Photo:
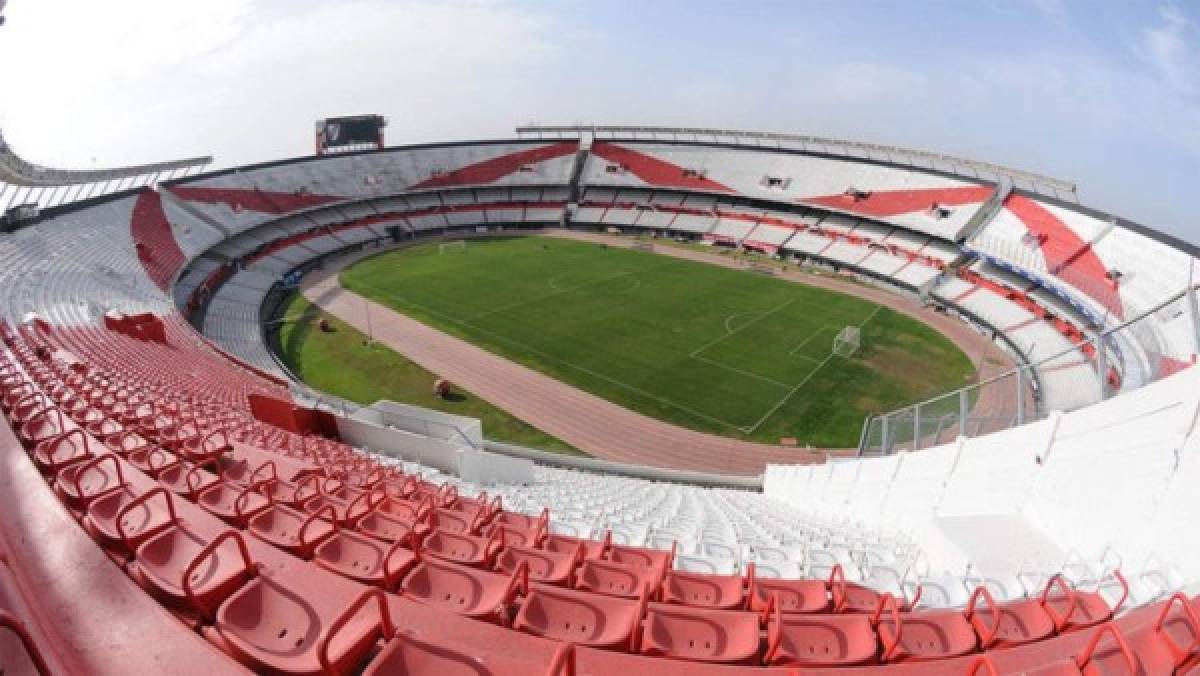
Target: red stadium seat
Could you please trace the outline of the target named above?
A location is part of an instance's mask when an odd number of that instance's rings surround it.
[[[24,421],[16,409],[20,403],[26,402],[26,411],[31,412],[45,406],[46,398],[31,381],[24,380],[18,375],[7,375],[0,382],[0,390],[3,394],[0,404],[6,412],[10,412],[10,419],[14,422],[19,423]]]
[[[511,573],[523,562],[528,566],[530,579],[541,583],[562,586],[571,586],[575,569],[582,562],[583,550],[582,544],[572,553],[560,553],[519,545],[508,545],[498,555],[494,566],[495,570]]]
[[[135,451],[150,447],[152,444],[144,437],[132,430],[125,429],[117,433],[104,438],[103,443],[110,450],[120,455],[125,456]]]
[[[621,650],[632,652],[636,650],[637,630],[648,606],[645,592],[636,600],[628,600],[585,592],[534,584],[529,590],[513,622],[513,629],[552,639],[597,648]]]
[[[382,514],[399,519],[413,522],[426,520],[429,514],[434,508],[433,500],[429,498],[422,500],[412,500],[388,495],[385,490],[385,497],[376,506],[375,511]]]
[[[884,593],[861,584],[846,582],[844,586],[843,596],[835,611],[839,612],[873,613],[878,607]],[[923,593],[922,585],[917,585],[911,598],[903,599],[896,599],[893,595],[893,602],[897,603],[901,612],[910,612],[917,606]]]
[[[495,529],[504,528],[506,541],[511,544],[517,544],[529,547],[538,547],[541,543],[545,536],[549,521],[549,510],[544,508],[539,518],[513,512],[502,511],[495,515],[484,531],[484,535],[491,535]]]
[[[270,499],[274,503],[298,509],[303,503],[319,493],[318,483],[320,478],[316,475],[310,475],[298,481],[294,482],[276,478],[257,483],[257,490]]]
[[[989,627],[973,624],[963,612],[952,610],[926,610],[904,614],[883,615],[878,620],[877,631],[880,635],[897,637],[890,649],[881,653],[881,660],[885,662],[924,661],[940,660],[972,653],[980,647],[991,643],[997,628],[994,624]],[[976,633],[976,625],[982,630],[982,636]]]
[[[371,614],[362,613],[364,602],[377,599],[386,604],[380,591],[377,596],[369,591],[347,605],[343,587],[332,587],[318,576],[307,579],[303,569],[296,567],[286,581],[275,576],[257,575],[221,604],[215,615],[212,639],[243,663],[261,672],[303,675],[340,674],[349,672],[363,659],[377,639],[386,632],[380,625],[390,623],[386,607],[381,609],[383,620],[371,620]]]
[[[219,476],[205,470],[206,465],[216,468],[215,461],[194,465],[177,457],[175,462],[163,467],[159,472],[157,477],[160,483],[173,493],[194,501],[199,494],[216,485],[220,480]]]
[[[120,462],[116,456],[110,453],[106,453],[84,462],[80,462],[69,466],[60,471],[54,483],[55,492],[63,502],[71,508],[84,509],[98,497],[109,491],[124,485],[125,481]]]
[[[422,552],[418,563],[403,581],[401,588],[404,596],[427,605],[460,615],[507,625],[509,617],[509,609],[518,595],[527,584],[524,565],[510,575],[504,575],[476,569],[444,561],[424,557]]]
[[[660,578],[672,567],[678,545],[674,543],[669,551],[621,545],[613,545],[609,547],[607,555],[608,560],[619,563],[644,568],[651,571]]]
[[[417,491],[418,483],[415,476],[407,476],[400,480],[390,479],[385,479],[379,484],[389,498],[400,500],[407,500]],[[413,504],[421,501],[417,500]]]
[[[48,397],[39,391],[34,390],[35,385],[28,383],[29,392],[15,397],[11,397],[12,403],[7,407],[9,419],[15,430],[44,411],[51,410],[53,407]]]
[[[834,610],[834,604],[831,598],[831,589],[836,594],[840,594],[845,580],[840,579],[841,571],[840,566],[835,566],[829,581],[808,579],[776,579],[751,576],[749,594],[749,609],[762,612],[768,609],[773,596],[781,613],[827,613]]]
[[[401,632],[395,632],[390,636],[385,635],[386,645],[364,670],[363,676],[389,676],[403,674],[435,674],[439,676],[527,676],[540,673],[546,676],[574,675],[573,663],[574,645],[562,643],[548,664],[539,660],[505,652],[484,650],[478,645],[456,643],[424,637],[420,638]]]
[[[209,539],[194,532],[192,527],[184,524],[171,527],[144,542],[138,549],[136,555],[135,579],[171,607],[194,611],[211,620],[216,609],[231,593],[259,572],[240,533],[233,530],[227,530]]]
[[[198,493],[196,503],[207,511],[230,524],[240,528],[245,528],[250,519],[270,506],[270,499],[255,491],[253,486],[244,486],[222,480],[216,482],[210,487]]]
[[[114,435],[119,434],[124,431],[124,427],[114,420],[110,418],[103,418],[101,420],[89,423],[84,426],[86,431],[94,437],[101,440]]]
[[[153,476],[157,476],[166,468],[178,462],[178,457],[161,447],[149,445],[135,451],[129,452],[126,458],[130,464],[144,473]]]
[[[407,520],[384,513],[377,509],[366,514],[358,522],[356,529],[360,532],[385,542],[399,542],[414,536],[422,540],[429,532],[429,525],[424,522]]]
[[[550,534],[543,540],[542,547],[548,551],[561,552],[574,552],[577,546],[582,544],[584,548],[583,559],[602,559],[611,543],[611,534],[607,534],[604,540],[592,540],[577,538],[562,535]]]
[[[272,504],[250,518],[247,527],[250,533],[268,543],[302,558],[308,559],[312,557],[317,546],[332,535],[337,528],[330,518],[322,518],[322,512],[306,514],[291,508],[276,504]],[[331,517],[332,507],[325,507],[324,517]]]
[[[1084,650],[1078,655],[1059,658],[1048,663],[1022,672],[1026,676],[1106,676],[1116,674],[1133,676],[1143,674],[1147,676],[1160,673],[1167,674],[1171,671],[1146,671],[1139,669],[1138,660],[1124,636],[1114,624],[1105,624],[1096,630]],[[1111,645],[1102,650],[1100,648],[1101,640],[1107,635],[1111,637]]]
[[[83,521],[84,527],[92,537],[106,547],[120,549],[123,553],[132,554],[141,543],[178,522],[171,494],[160,486],[141,491],[127,484],[121,488],[109,492],[91,502]]]
[[[764,660],[767,664],[809,667],[840,667],[875,663],[881,654],[891,654],[899,637],[888,630],[878,631],[884,611],[892,613],[892,627],[900,625],[899,611],[893,596],[886,594],[881,597],[875,613],[870,615],[858,613],[836,614],[802,614],[784,615],[777,606],[772,609],[768,630],[767,647]]]
[[[986,586],[980,585],[972,594],[965,613],[967,618],[976,632],[982,639],[983,649],[1010,647],[1043,639],[1054,634],[1065,619],[1046,607],[1045,600],[1050,588],[1048,584],[1040,599],[1024,599],[997,605]],[[1057,575],[1049,582],[1054,585],[1054,580],[1063,580]],[[981,599],[986,601],[986,607],[978,606]],[[1071,591],[1062,583],[1064,589],[1068,595]]]
[[[1072,631],[1093,626],[1110,620],[1121,610],[1129,596],[1128,582],[1119,570],[1113,570],[1112,577],[1121,588],[1121,595],[1111,607],[1106,599],[1097,591],[1070,590],[1070,596],[1065,598],[1061,595],[1049,596],[1046,601],[1048,611],[1054,611],[1065,617],[1059,631]]]
[[[441,505],[445,508],[462,512],[466,517],[475,519],[483,523],[490,521],[494,516],[501,512],[501,497],[497,496],[489,501],[486,491],[473,498],[459,496],[455,487],[451,486],[452,492],[455,498],[451,503]]]
[[[1127,634],[1127,644],[1140,666],[1140,673],[1148,674],[1173,672],[1194,674],[1200,662],[1200,620],[1185,594],[1176,593],[1164,604],[1153,624],[1142,625]]]
[[[430,522],[433,529],[455,534],[468,535],[477,535],[481,533],[483,523],[481,519],[486,518],[486,512],[482,510],[467,511],[447,508],[436,508],[430,516]]]
[[[475,567],[489,568],[493,565],[495,558],[504,545],[502,535],[485,538],[480,536],[475,536],[452,533],[439,529],[434,529],[422,544],[422,554],[452,562]]]
[[[459,499],[457,488],[449,483],[438,486],[422,482],[415,482],[415,487],[406,498],[420,502],[430,499],[435,507],[450,507],[457,503]]]
[[[18,429],[18,435],[22,442],[29,446],[35,446],[63,436],[71,429],[60,410],[51,405],[47,406],[29,415]]]
[[[627,598],[638,598],[645,588],[656,589],[658,578],[655,572],[647,568],[603,560],[585,560],[580,567],[575,580],[575,588],[598,593]]]
[[[675,570],[668,572],[662,586],[661,597],[663,602],[681,604],[695,607],[721,609],[733,609],[745,607],[747,578],[753,574],[753,562],[749,566],[747,576],[735,575],[715,575]]]
[[[221,475],[227,481],[241,485],[253,485],[279,478],[276,464],[269,459],[253,465],[250,460],[244,458],[223,463],[221,467]]]
[[[96,408],[85,406],[71,410],[63,409],[66,414],[78,425],[86,430],[87,426],[97,425],[105,420],[103,412]]]
[[[338,530],[317,545],[312,557],[316,564],[328,570],[365,584],[394,590],[402,578],[417,564],[416,554],[403,546],[412,543],[402,541],[389,545],[367,536],[348,530]]]
[[[34,448],[32,455],[39,468],[45,473],[55,474],[66,466],[92,458],[94,454],[88,435],[81,428],[74,428],[62,434],[51,437],[38,442]]]
[[[644,655],[708,662],[735,664],[757,664],[760,651],[760,613],[745,611],[708,609],[666,604],[650,604],[646,612],[645,624],[640,641],[639,652]]]
[[[178,431],[173,435],[176,442],[173,449],[192,462],[202,462],[209,459],[218,459],[231,452],[233,448],[227,436],[223,431],[217,430],[202,436],[197,433],[189,436],[182,436]]]
[[[536,530],[530,530],[522,528],[515,528],[509,525],[490,523],[480,529],[483,536],[491,538],[503,537],[505,544],[535,548],[540,539],[540,533]]]
[[[339,526],[354,528],[359,519],[372,510],[385,495],[381,492],[367,491],[358,493],[346,498],[342,498],[324,494],[317,494],[304,502],[301,509],[306,512],[311,514],[320,512],[326,514],[325,518],[333,519]]]

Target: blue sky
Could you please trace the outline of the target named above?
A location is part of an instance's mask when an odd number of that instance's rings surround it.
[[[377,112],[390,117],[389,143],[505,136],[524,122],[660,124],[760,129],[883,142],[963,155],[1076,180],[1084,201],[1197,242],[1200,224],[1189,203],[1200,177],[1200,2],[1021,0],[1002,2],[506,2],[405,3],[380,0],[209,0],[201,4],[152,0],[10,0],[8,25],[0,30],[0,120],[8,140],[32,160],[72,166],[144,161],[211,153],[224,165],[310,153],[313,119],[328,115]]]

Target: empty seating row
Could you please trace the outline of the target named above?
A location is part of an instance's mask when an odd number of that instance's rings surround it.
[[[172,450],[199,462],[182,487],[153,482],[141,469],[130,435],[113,434],[122,443],[106,453],[90,451],[90,434],[105,422],[74,406],[72,419],[30,408],[21,392],[11,391],[3,399],[39,467],[50,474],[63,501],[80,510],[83,525],[112,556],[125,557],[136,580],[200,627],[214,644],[253,667],[294,673],[341,672],[362,660],[379,638],[388,642],[370,669],[386,665],[394,649],[393,602],[377,591],[353,596],[352,589],[318,573],[321,567],[356,581],[390,588],[408,570],[400,586],[406,598],[545,637],[593,647],[614,648],[625,642],[637,653],[704,661],[823,665],[949,658],[1005,641],[1013,645],[1044,639],[1078,621],[1087,627],[1108,619],[1114,612],[1094,597],[1081,597],[1056,578],[1038,600],[998,606],[982,587],[964,613],[902,615],[893,597],[847,586],[836,570],[830,581],[757,582],[749,575],[748,611],[708,608],[741,605],[714,597],[714,583],[741,595],[743,579],[670,573],[663,591],[682,606],[647,603],[652,584],[629,584],[630,576],[666,576],[671,554],[612,545],[606,559],[589,559],[587,542],[567,540],[545,551],[504,544],[507,532],[534,544],[546,521],[503,517],[494,502],[461,499],[444,489],[424,493],[427,523],[433,530],[422,540],[411,520],[406,535],[389,544],[342,530],[371,515],[373,490],[349,502],[350,485],[331,490],[316,480],[309,498],[298,498],[305,481],[295,486],[290,504],[303,503],[308,516],[273,500],[281,486],[312,468],[303,464],[280,465],[260,451],[221,443],[177,441]],[[547,557],[555,552],[583,562],[574,588],[599,592],[601,596],[530,584],[535,562],[543,585],[562,581],[548,577]],[[70,381],[85,392],[87,380],[39,367],[31,351],[21,361],[62,405],[75,401]],[[407,480],[394,495],[385,487],[377,498],[411,506],[424,489]],[[155,421],[150,428],[143,419],[137,426],[164,444],[180,436]],[[869,619],[844,621],[820,613],[849,607],[861,609]],[[289,614],[299,588],[305,589],[302,606],[317,617]],[[378,627],[362,617],[364,607],[377,603],[381,614]],[[279,550],[251,544],[228,525],[241,529]],[[511,568],[511,576],[476,572],[474,566]],[[212,460],[220,474],[202,479],[203,465]],[[306,567],[278,551],[314,561],[317,568]],[[829,651],[829,632],[841,637],[839,651]],[[474,534],[490,524],[491,535],[483,542]],[[606,597],[637,597],[633,605]],[[809,619],[784,619],[799,611]],[[600,613],[604,624],[585,618]]]

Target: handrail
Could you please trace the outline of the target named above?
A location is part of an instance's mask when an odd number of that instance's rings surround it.
[[[1008,370],[981,382],[951,390],[936,396],[895,409],[869,416],[865,419],[859,446],[860,457],[869,449],[871,426],[879,420],[889,420],[917,411],[921,408],[978,390],[988,385],[1016,377],[1022,377],[1034,382],[1033,376],[1042,367],[1077,353],[1084,347],[1089,345],[1103,351],[1105,344],[1114,341],[1119,334],[1181,300],[1200,292],[1200,283],[1190,282],[1185,288],[1172,294],[1135,316],[1110,327],[1099,334],[1073,344],[1069,347],[1053,354]],[[1101,373],[1097,376],[1105,383],[1109,374]],[[885,448],[879,451],[886,455],[892,452]],[[960,427],[966,423],[960,420]],[[914,445],[920,440],[914,438]],[[1200,342],[1200,334],[1195,339]],[[1106,397],[1102,393],[1100,401]],[[1030,421],[1037,418],[1031,415]]]

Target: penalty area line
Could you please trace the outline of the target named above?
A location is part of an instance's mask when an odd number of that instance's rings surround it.
[[[782,407],[798,391],[818,372],[836,356],[831,350],[829,355],[822,361],[799,383],[778,402],[757,422],[749,429],[748,434],[753,433]],[[861,328],[871,321],[884,306],[878,305],[875,309],[858,327]]]

